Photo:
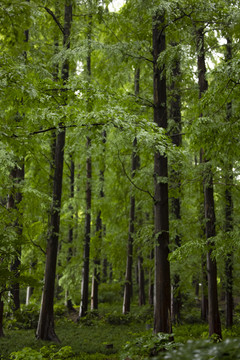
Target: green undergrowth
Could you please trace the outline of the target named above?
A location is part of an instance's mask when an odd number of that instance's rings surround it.
[[[87,316],[77,321],[78,313],[68,314],[64,306],[59,305],[55,307],[55,331],[62,343],[56,345],[52,342],[40,341],[35,339],[36,322],[38,310],[35,306],[23,307],[14,317],[8,313],[4,325],[5,337],[0,339],[0,359],[13,360],[39,360],[51,359],[58,360],[64,359],[87,360],[115,360],[128,359],[132,360],[157,359],[197,359],[201,360],[214,359],[224,359],[228,360],[239,359],[236,354],[240,352],[239,343],[234,338],[240,338],[240,328],[237,322],[231,330],[223,329],[223,343],[215,344],[208,339],[208,325],[199,320],[195,324],[191,321],[173,326],[173,336],[162,334],[153,335],[152,328],[153,313],[149,305],[140,308],[136,305],[131,308],[131,314],[122,315],[120,305],[113,304],[109,305],[101,305],[98,312],[89,312]],[[210,353],[217,354],[211,357]],[[187,355],[184,357],[185,351]]]

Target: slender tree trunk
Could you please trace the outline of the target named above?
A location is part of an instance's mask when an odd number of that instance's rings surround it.
[[[16,233],[20,244],[21,242],[22,230],[22,226],[20,218],[20,212],[18,206],[22,200],[22,195],[21,191],[16,191],[16,185],[18,186],[24,179],[24,165],[19,162],[20,168],[16,165],[12,171],[11,176],[14,182],[12,192],[8,197],[7,208],[10,209],[18,209],[17,216],[14,226],[16,230]],[[11,264],[11,271],[13,272],[15,279],[12,285],[10,290],[13,303],[13,311],[19,310],[20,306],[20,286],[17,280],[20,275],[19,269],[21,264],[21,244],[16,249],[16,254],[15,258]]]
[[[173,126],[171,130],[172,138],[172,142],[178,147],[182,146],[181,127],[181,99],[180,92],[178,88],[176,83],[180,76],[180,57],[178,53],[174,63],[173,72],[173,80],[171,84],[170,116],[173,121]],[[180,320],[180,313],[182,301],[181,302],[180,280],[180,276],[178,272],[173,275],[172,292],[173,290],[172,301],[172,321],[178,323]],[[170,174],[173,186],[178,190],[178,196],[171,199],[172,211],[175,220],[180,221],[181,219],[181,211],[180,190],[181,184],[180,173],[180,169],[176,170],[171,170]],[[181,247],[181,241],[180,234],[176,234],[175,239],[175,247]],[[176,46],[174,43],[172,47]]]
[[[130,210],[129,225],[128,240],[127,261],[126,266],[125,283],[124,287],[123,310],[123,314],[126,314],[130,312],[130,308],[132,292],[132,274],[133,252],[133,237],[135,225],[135,195],[131,195],[130,202]],[[139,158],[137,154],[137,140],[136,136],[133,142],[132,165],[132,178],[134,178],[136,170],[139,168]],[[139,94],[140,69],[138,68],[135,74],[135,95],[138,96]]]
[[[205,164],[204,179],[203,178],[204,190],[204,206],[205,210],[206,232],[206,237],[208,246],[207,259],[208,287],[208,311],[209,333],[209,337],[216,333],[221,339],[221,326],[218,305],[217,276],[217,267],[216,260],[213,258],[212,253],[215,246],[213,238],[215,237],[215,213],[214,204],[213,177],[210,165],[206,157],[204,160]],[[206,78],[205,53],[204,44],[204,30],[202,27],[197,30],[197,42],[198,64],[199,99],[208,88],[208,84]]]
[[[4,303],[2,299],[2,294],[0,294],[0,338],[3,337],[4,337],[3,326],[3,317]]]
[[[91,141],[90,137],[87,137],[87,153],[86,170],[87,174],[86,193],[86,203],[85,226],[84,253],[83,258],[82,278],[81,289],[81,300],[79,312],[79,316],[80,318],[85,316],[87,312],[88,308],[88,299],[89,277],[89,259],[90,251],[91,229],[91,212],[92,190],[91,186],[92,176],[92,169],[91,146]],[[88,26],[87,41],[88,45],[87,64],[87,74],[89,86],[91,81],[91,63],[92,41],[92,25],[91,4],[92,6],[91,0],[89,0],[89,13],[90,11]],[[90,98],[87,98],[87,111],[92,111],[92,102]]]
[[[73,207],[71,203],[70,207],[71,215],[71,224],[69,228],[68,237],[68,241],[69,245],[67,261],[69,263],[72,257],[73,253],[72,247],[73,239]],[[71,161],[70,164],[70,197],[72,201],[74,198],[74,193],[75,169],[75,165],[72,156],[70,156]],[[66,305],[69,312],[74,312],[76,311],[73,306],[71,298],[69,296],[68,291],[66,291]]]
[[[172,333],[171,320],[171,295],[170,272],[170,266],[168,258],[169,252],[169,215],[168,192],[168,160],[166,154],[162,155],[156,150],[154,160],[155,195],[154,209],[155,245],[155,272],[154,295],[154,333],[163,332],[168,333]],[[158,67],[158,59],[160,55],[165,49],[165,30],[164,32],[165,17],[163,13],[157,14],[153,19],[153,52],[154,74],[153,82],[154,86],[153,90],[154,94],[154,120],[157,125],[163,129],[167,129],[167,108],[166,85],[166,78],[164,66]]]
[[[62,188],[63,165],[64,157],[65,133],[65,128],[58,131],[56,139],[55,160],[53,185],[52,206],[50,216],[50,227],[47,242],[47,247],[45,271],[45,279],[42,297],[41,307],[38,325],[36,335],[37,338],[43,340],[49,340],[59,342],[59,340],[55,332],[54,325],[54,312],[53,308],[54,302],[54,290],[55,286],[56,270],[60,221],[61,200]],[[69,40],[72,16],[72,5],[67,3],[65,6],[64,25],[64,34],[63,45],[67,48],[71,47]],[[62,79],[65,84],[69,75],[69,63],[67,59],[63,62],[62,73]]]
[[[145,290],[145,280],[144,273],[143,262],[143,258],[140,254],[138,257],[138,275],[139,297],[138,295],[139,302],[139,306],[141,306],[145,305],[146,301]]]
[[[101,211],[101,207],[98,211],[97,215],[96,224],[96,232],[98,239],[98,248],[96,251],[97,253],[94,260],[94,270],[92,280],[91,302],[91,310],[97,310],[98,308],[98,288],[100,281],[100,263],[101,265],[100,257],[102,241],[103,233],[102,216]],[[103,156],[100,173],[99,175],[100,187],[100,199],[103,199],[105,195],[104,194],[104,180],[105,162],[104,155],[105,151],[106,135],[106,131],[103,131],[102,138],[103,152]]]
[[[84,248],[83,263],[82,274],[81,297],[80,309],[79,313],[79,317],[83,317],[86,315],[88,307],[88,301],[89,267],[90,243],[91,221],[91,202],[92,192],[91,188],[92,170],[92,165],[91,156],[92,155],[88,154],[86,165],[87,173],[86,196],[86,203],[85,226],[85,231]],[[91,141],[89,137],[87,139],[87,153],[91,146]]]
[[[148,301],[149,305],[153,306],[154,304],[154,289],[153,272],[151,268],[149,270],[148,278],[149,276],[148,283],[149,281],[148,292]],[[154,259],[154,250],[151,250],[149,257],[151,264]]]
[[[234,306],[233,297],[233,251],[229,251],[226,258],[225,267],[225,322],[227,328],[231,328],[233,324],[233,310]],[[225,231],[227,234],[233,231],[233,209],[232,190],[233,180],[232,167],[231,163],[227,165],[225,180],[226,181],[225,198]],[[231,62],[232,56],[232,41],[228,36],[227,41],[227,49],[226,60]],[[232,113],[232,102],[227,102],[227,122],[231,121]]]
[[[202,277],[202,282],[201,280],[202,285],[201,302],[201,318],[203,321],[207,321],[208,319],[208,283],[207,270],[206,259],[206,255],[205,253],[202,257],[201,261]]]

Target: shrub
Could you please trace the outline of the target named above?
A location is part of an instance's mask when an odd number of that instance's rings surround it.
[[[159,352],[171,349],[177,346],[171,339],[172,335],[163,333],[159,333],[156,335],[149,331],[142,334],[142,336],[135,337],[133,340],[128,342],[124,347],[121,358],[123,359],[128,358],[132,360],[137,359],[135,360],[146,359],[150,357],[155,356],[160,353]]]
[[[109,303],[111,304],[116,302],[116,299],[118,299],[122,297],[122,287],[120,283],[101,283],[99,286],[99,303]]]
[[[240,346],[239,339],[226,339],[225,341],[218,343],[214,343],[210,340],[189,341],[184,345],[180,346],[176,349],[162,355],[162,357],[158,357],[158,359],[173,360],[193,360],[191,359],[200,360],[206,360],[213,359],[218,360],[222,359],[227,360],[236,360],[240,359]]]
[[[39,315],[39,309],[40,308],[35,305],[29,304],[31,305],[22,305],[20,309],[16,311],[11,315],[12,317],[7,319],[6,326],[6,328],[11,329],[35,329],[37,326]]]
[[[51,345],[49,346],[45,346],[40,349],[40,351],[37,351],[29,347],[25,347],[25,348],[17,352],[14,352],[10,354],[10,359],[13,360],[43,360],[48,359],[53,360],[72,359],[74,358],[74,354],[71,347],[67,346],[63,347],[58,350],[57,349],[56,345]]]

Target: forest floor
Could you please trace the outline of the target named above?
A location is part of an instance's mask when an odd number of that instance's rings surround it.
[[[76,323],[76,315],[70,315],[65,313],[63,307],[58,307],[56,311],[56,317],[55,330],[62,344],[56,344],[44,341],[35,340],[35,329],[33,325],[31,329],[21,329],[18,322],[10,320],[6,322],[4,331],[6,336],[0,339],[0,359],[9,359],[10,353],[16,352],[28,347],[37,351],[48,352],[53,354],[64,347],[67,355],[67,349],[70,345],[73,356],[70,359],[88,360],[114,360],[125,359],[124,351],[124,347],[138,337],[140,338],[152,333],[152,310],[148,305],[140,308],[136,305],[132,307],[131,314],[125,316],[121,314],[119,305],[105,305],[100,308],[98,313],[93,312]],[[183,324],[173,327],[174,339],[176,342],[185,343],[189,340],[208,339],[208,326],[197,319],[189,312]],[[235,327],[230,334],[225,331],[224,336],[240,337],[238,327]],[[57,356],[49,355],[48,359],[63,359],[65,355]],[[20,359],[28,359],[27,355],[26,357],[14,357]],[[142,357],[136,358],[141,359]]]

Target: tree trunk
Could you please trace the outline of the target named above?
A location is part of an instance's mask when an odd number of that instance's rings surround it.
[[[163,332],[168,333],[172,333],[171,320],[171,295],[170,272],[170,266],[168,258],[169,252],[169,216],[168,193],[168,162],[167,157],[156,150],[154,160],[155,197],[154,206],[154,216],[155,238],[155,268],[154,297],[154,333]],[[165,49],[165,34],[164,30],[165,16],[157,13],[153,20],[153,52],[154,74],[153,82],[154,86],[153,90],[154,94],[154,120],[157,125],[162,128],[167,129],[167,109],[166,86],[166,78],[164,66],[159,67],[157,62],[160,55]]]
[[[123,314],[126,314],[130,312],[130,307],[132,292],[132,274],[133,252],[133,240],[135,216],[135,195],[131,195],[130,202],[129,230],[128,235],[128,243],[127,258],[124,289],[123,308]],[[139,157],[137,154],[137,140],[136,136],[133,142],[132,164],[132,168],[131,175],[133,179],[136,171],[139,167]],[[135,83],[134,81],[135,89],[135,95],[138,96],[139,94],[140,69],[138,68],[135,74]]]
[[[143,262],[143,258],[140,254],[138,257],[138,277],[139,295],[138,297],[139,301],[139,306],[141,306],[145,305],[146,301],[145,290],[145,280],[144,275]]]
[[[86,316],[87,311],[88,307],[88,301],[89,267],[90,243],[91,221],[91,201],[92,193],[91,189],[92,169],[91,155],[88,154],[86,165],[87,174],[86,193],[86,203],[85,226],[85,234],[84,245],[83,264],[82,273],[81,296],[81,300],[79,314],[79,318]],[[89,137],[87,139],[87,152],[89,152],[91,145],[91,141]]]
[[[233,310],[234,306],[233,297],[233,251],[229,251],[225,263],[225,318],[226,328],[231,328],[233,324]],[[225,230],[226,234],[232,233],[233,229],[233,209],[232,190],[233,180],[232,167],[232,163],[227,164],[225,180],[226,184],[225,195]],[[232,60],[232,41],[228,36],[227,41],[227,50],[226,59],[228,62]],[[227,102],[227,122],[231,121],[232,113],[232,102]]]
[[[170,117],[173,122],[173,126],[171,130],[173,144],[179,147],[182,145],[181,128],[181,99],[180,92],[176,83],[179,79],[180,75],[180,57],[178,53],[174,62],[173,73],[173,80],[171,84],[171,90],[170,113]],[[172,211],[173,216],[175,220],[180,221],[181,219],[181,205],[180,196],[181,178],[180,169],[174,170],[171,169],[170,173],[172,185],[178,191],[177,196],[171,199]],[[179,273],[175,273],[173,276],[172,292],[173,290],[172,299],[172,321],[179,323],[180,321],[180,313],[182,301],[181,300],[180,281],[180,277]],[[181,241],[180,234],[176,234],[175,239],[175,247],[181,247]],[[174,43],[172,47],[176,46]]]
[[[59,342],[59,340],[54,329],[54,312],[53,308],[54,302],[54,294],[56,271],[57,258],[60,223],[61,198],[64,155],[65,135],[65,129],[58,130],[56,141],[53,186],[52,204],[50,216],[50,227],[47,242],[46,262],[45,269],[45,279],[42,297],[41,307],[36,336],[38,339],[45,340],[49,340]],[[72,5],[65,5],[64,26],[64,34],[63,45],[67,48],[71,47],[69,40],[72,16]],[[62,73],[62,79],[65,84],[69,75],[69,64],[67,59],[63,62]]]
[[[3,318],[4,302],[2,300],[2,294],[0,294],[0,338],[3,337],[4,337],[3,326]]]
[[[73,252],[72,248],[73,238],[73,208],[71,203],[70,207],[71,215],[71,224],[69,228],[68,235],[68,239],[69,247],[68,251],[67,262],[69,263],[72,257]],[[70,197],[72,201],[74,198],[74,193],[75,169],[75,165],[71,154],[70,159],[71,159],[70,166]],[[71,298],[69,298],[69,295],[67,290],[66,292],[66,305],[69,312],[74,312],[76,311],[73,306]]]
[[[148,290],[148,301],[149,305],[153,306],[154,304],[154,289],[153,272],[151,268],[150,267],[148,278],[149,276],[148,283],[149,281]],[[154,250],[151,250],[149,257],[151,264],[154,258]]]
[[[213,238],[215,237],[215,214],[214,203],[213,180],[212,171],[207,159],[204,159],[206,168],[204,172],[204,177],[203,181],[204,187],[204,206],[205,210],[206,232],[206,237],[208,246],[207,259],[208,288],[208,311],[209,333],[209,337],[216,333],[221,339],[221,326],[218,305],[217,276],[217,267],[216,260],[212,257],[212,252],[215,247]],[[197,36],[198,69],[199,97],[200,99],[209,86],[208,85],[206,78],[205,53],[204,44],[204,30],[202,27],[197,30],[196,38]]]
[[[94,262],[94,270],[92,280],[91,302],[91,310],[97,310],[98,308],[98,288],[100,281],[100,257],[102,241],[103,233],[103,229],[101,213],[101,207],[98,211],[97,215],[96,226],[96,232],[98,239],[98,249],[96,250],[97,254],[95,257]],[[100,199],[102,200],[104,197],[104,180],[105,162],[104,155],[105,151],[106,135],[106,131],[103,131],[102,138],[103,152],[103,156],[102,163],[100,166],[101,168],[99,176],[100,186]]]
[[[208,319],[208,281],[207,272],[206,259],[206,255],[205,253],[202,257],[201,261],[202,277],[202,284],[201,303],[201,318],[203,321],[207,321]]]
[[[24,165],[21,163],[20,168],[16,165],[11,172],[11,177],[14,181],[12,192],[8,197],[7,208],[10,209],[16,209],[18,210],[17,215],[14,226],[16,230],[16,233],[20,243],[21,243],[22,227],[20,223],[20,212],[18,206],[22,200],[22,195],[21,191],[16,191],[15,184],[19,185],[24,179]],[[19,244],[16,250],[16,255],[14,259],[11,264],[11,270],[14,274],[15,279],[10,289],[11,295],[13,302],[13,306],[12,308],[14,312],[20,308],[20,288],[19,283],[17,280],[20,275],[19,270],[21,263],[21,247]]]

